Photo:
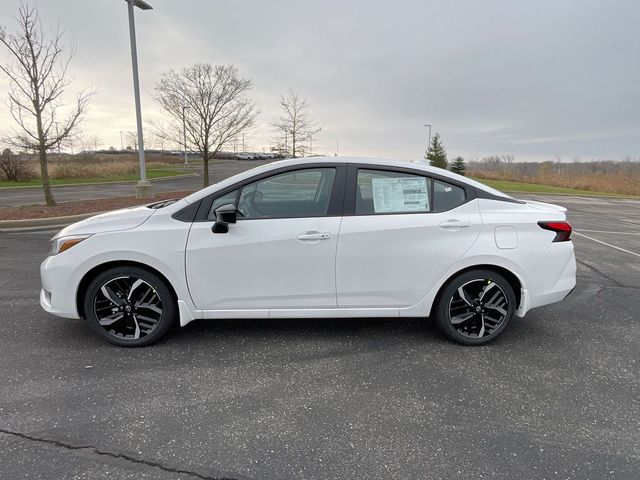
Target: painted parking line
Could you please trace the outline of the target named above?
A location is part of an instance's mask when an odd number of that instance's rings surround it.
[[[60,227],[53,229],[49,228],[44,230],[43,227],[25,227],[27,228],[9,229],[4,229],[0,230],[0,232],[8,234],[13,236],[32,235],[54,235],[60,231],[64,227]]]
[[[574,234],[577,235],[584,237],[593,241],[604,245],[617,250],[630,254],[635,256],[640,257],[640,254],[605,242],[589,236],[578,232],[577,231],[573,231]]]
[[[578,232],[576,231],[582,232],[597,233],[610,234],[625,235],[640,236],[640,233],[628,232],[605,231],[599,230],[594,230],[584,229],[580,228],[579,230],[574,230],[574,232]]]

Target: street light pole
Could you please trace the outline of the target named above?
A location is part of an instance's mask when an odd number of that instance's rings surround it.
[[[425,159],[428,154],[430,150],[431,136],[431,126],[432,125],[428,124],[423,125],[428,128],[428,140],[426,150],[425,157]]]
[[[309,155],[307,156],[312,156],[312,144],[313,136],[319,133],[322,129],[323,128],[318,128],[318,129],[314,131],[309,134],[309,142],[310,146],[309,151]]]
[[[190,107],[184,106],[182,108],[183,125],[183,129],[184,157],[184,165],[188,167],[187,146],[186,127],[186,123],[185,110],[189,108]]]
[[[153,8],[142,0],[125,0],[128,5],[128,14],[130,38],[133,78],[136,114],[138,145],[138,150],[140,169],[140,179],[136,186],[136,193],[137,197],[149,197],[153,196],[152,187],[151,183],[147,180],[146,172],[142,122],[138,69],[136,39],[135,31],[134,6],[144,10],[149,10]]]

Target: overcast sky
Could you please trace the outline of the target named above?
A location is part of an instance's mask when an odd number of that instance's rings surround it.
[[[155,10],[136,11],[143,119],[158,119],[160,114],[150,95],[162,71],[201,62],[237,64],[242,75],[254,81],[253,97],[261,111],[252,144],[257,151],[268,146],[274,136],[270,123],[277,114],[278,95],[290,88],[298,90],[311,104],[310,115],[323,129],[317,143],[319,152],[333,154],[339,139],[340,154],[411,159],[424,155],[426,122],[441,134],[449,156],[462,155],[471,160],[492,154],[514,154],[517,160],[621,159],[627,156],[640,158],[640,0],[556,1],[297,0],[148,0]],[[34,0],[45,27],[60,21],[77,40],[77,55],[70,68],[76,78],[71,90],[93,84],[102,90],[93,100],[83,129],[86,135],[98,134],[106,145],[120,146],[120,130],[135,130],[126,4],[123,0]],[[14,30],[18,0],[0,0],[0,23]],[[9,121],[6,105],[0,104],[1,127]],[[6,98],[7,82],[1,78],[0,95]]]

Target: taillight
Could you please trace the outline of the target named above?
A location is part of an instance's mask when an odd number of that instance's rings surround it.
[[[572,227],[568,222],[564,221],[548,222],[542,221],[537,223],[543,229],[555,232],[556,236],[552,242],[558,242],[569,241],[571,238]]]

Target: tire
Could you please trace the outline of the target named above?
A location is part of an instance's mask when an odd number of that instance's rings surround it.
[[[440,294],[435,307],[436,321],[439,330],[450,339],[457,343],[470,346],[477,345],[483,345],[497,338],[507,327],[515,311],[516,305],[516,298],[512,287],[504,277],[490,270],[482,270],[478,269],[465,272],[456,277],[447,284]]]
[[[177,321],[177,303],[168,285],[156,275],[142,268],[130,266],[109,268],[94,278],[86,290],[84,301],[85,316],[92,329],[108,342],[123,347],[138,347],[151,344],[162,338]]]

